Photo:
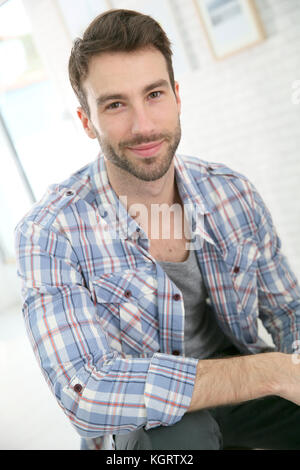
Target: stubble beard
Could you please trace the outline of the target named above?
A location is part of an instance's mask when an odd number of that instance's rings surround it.
[[[179,118],[174,132],[165,132],[146,137],[141,135],[129,141],[119,143],[117,152],[108,141],[100,137],[95,128],[94,130],[103,153],[107,160],[128,173],[143,181],[155,181],[162,177],[166,174],[170,167],[181,139],[181,127]],[[137,163],[126,156],[125,149],[128,147],[133,147],[155,141],[159,141],[163,140],[167,143],[167,148],[165,153],[161,158],[153,157],[141,159]]]

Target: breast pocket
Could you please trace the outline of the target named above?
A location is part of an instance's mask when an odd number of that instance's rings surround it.
[[[255,311],[257,311],[257,259],[259,255],[259,251],[255,242],[251,239],[246,239],[243,243],[230,247],[227,252],[225,259],[231,278],[233,288],[237,298],[238,309],[242,315],[246,316]]]
[[[150,318],[150,321],[155,323],[154,306],[155,291],[153,278],[150,276],[152,280],[148,286],[145,282],[147,275],[134,271],[130,271],[119,274],[113,273],[105,274],[92,280],[92,286],[97,306],[97,318],[103,328],[107,334],[111,347],[121,353],[133,356],[146,356],[150,342],[145,340],[145,318]],[[148,301],[148,310],[144,311],[143,306],[146,298]]]

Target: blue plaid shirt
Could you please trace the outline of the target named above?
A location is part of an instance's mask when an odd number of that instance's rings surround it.
[[[113,449],[112,434],[126,433],[143,426],[148,429],[162,425],[170,426],[180,420],[189,407],[194,385],[197,361],[184,355],[184,307],[182,294],[150,254],[148,237],[127,212],[109,184],[103,156],[99,155],[96,161],[82,169],[62,184],[51,186],[42,200],[25,216],[16,229],[18,272],[22,280],[24,300],[23,314],[32,346],[45,378],[58,402],[89,448]],[[243,353],[261,353],[266,346],[258,336],[258,317],[262,320],[273,339],[276,350],[293,353],[293,342],[299,339],[300,313],[300,291],[296,280],[280,250],[280,244],[269,213],[257,192],[245,177],[220,164],[208,163],[197,158],[175,155],[176,180],[183,204],[195,209],[191,222],[194,245],[211,306],[219,325],[227,336]]]

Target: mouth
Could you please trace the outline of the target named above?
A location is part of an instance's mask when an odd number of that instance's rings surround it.
[[[162,141],[157,141],[137,146],[132,147],[128,147],[129,150],[137,155],[144,157],[151,157],[155,155],[160,149],[163,144],[164,140],[160,140]]]

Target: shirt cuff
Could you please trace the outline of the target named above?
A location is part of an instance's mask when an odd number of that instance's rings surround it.
[[[156,353],[151,360],[147,376],[144,395],[147,414],[147,424],[145,428],[147,430],[161,425],[168,426],[172,425],[179,421],[188,409],[190,404],[194,387],[198,359],[195,359]]]

